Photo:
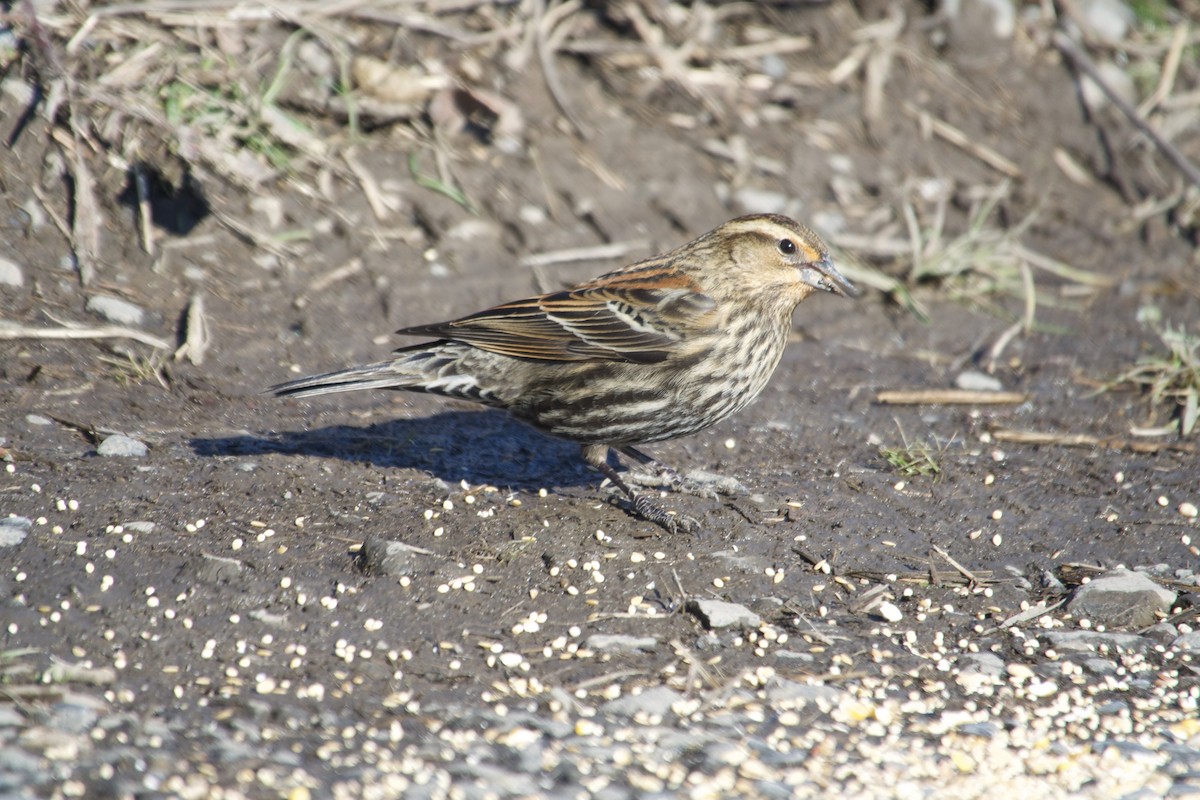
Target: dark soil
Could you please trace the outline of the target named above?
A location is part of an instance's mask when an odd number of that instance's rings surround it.
[[[355,156],[401,203],[386,221],[375,218],[356,179],[331,162],[330,196],[298,194],[287,179],[248,192],[207,173],[193,176],[205,199],[161,198],[179,233],[159,224],[157,255],[143,253],[121,165],[91,152],[105,224],[97,274],[86,289],[70,266],[71,244],[51,221],[34,226],[21,211],[39,192],[69,221],[71,190],[55,173],[50,125],[39,115],[17,130],[18,102],[0,96],[0,132],[15,140],[0,152],[0,255],[25,267],[25,285],[0,288],[0,317],[34,327],[105,323],[84,310],[90,294],[118,295],[150,312],[143,329],[174,342],[192,296],[203,294],[213,345],[202,365],[168,358],[145,369],[153,350],[125,339],[0,341],[0,433],[13,469],[4,477],[0,511],[36,520],[28,539],[5,552],[0,579],[0,650],[34,647],[42,658],[118,669],[106,699],[135,717],[189,719],[198,739],[174,744],[178,760],[207,761],[199,731],[266,715],[292,725],[286,746],[306,757],[346,726],[388,726],[398,703],[411,711],[406,728],[445,703],[483,703],[507,677],[483,643],[522,653],[543,685],[574,690],[608,674],[655,685],[681,658],[666,642],[696,642],[703,626],[681,608],[689,597],[718,597],[757,609],[814,660],[789,668],[740,640],[705,654],[725,676],[765,663],[795,675],[877,674],[882,667],[868,656],[880,620],[854,604],[869,585],[886,582],[919,637],[1013,647],[996,625],[1040,597],[1042,577],[1069,563],[1200,569],[1195,525],[1176,510],[1182,501],[1200,502],[1200,460],[1193,440],[1131,437],[1130,427],[1166,423],[1174,411],[1135,391],[1097,389],[1162,344],[1138,314],[1154,306],[1164,320],[1200,333],[1194,233],[1159,215],[1133,223],[1131,205],[1169,192],[1177,176],[1116,114],[1091,116],[1081,107],[1071,70],[1023,37],[976,48],[952,28],[942,50],[931,46],[922,7],[915,4],[887,90],[885,118],[864,124],[858,78],[837,87],[823,80],[781,99],[719,97],[722,115],[701,114],[693,96],[563,56],[557,61],[566,96],[590,134],[585,143],[569,133],[534,64],[497,82],[524,114],[526,145],[510,154],[465,135],[451,142],[455,175],[478,213],[410,180],[411,140],[387,125],[364,132]],[[626,258],[545,268],[542,278],[555,287],[680,243],[750,209],[722,197],[745,186],[793,197],[802,219],[840,211],[850,232],[873,209],[892,214],[892,236],[907,236],[897,209],[919,179],[950,182],[949,235],[965,230],[970,189],[1003,180],[980,160],[937,138],[925,138],[903,103],[916,104],[1012,159],[1022,172],[989,224],[1008,226],[1037,214],[1021,240],[1039,252],[1112,280],[1102,289],[1062,292],[1059,278],[1036,272],[1043,298],[1034,330],[1016,335],[993,366],[986,353],[1022,310],[1021,298],[997,298],[1002,317],[953,298],[946,283],[916,287],[927,323],[875,290],[856,300],[815,296],[796,312],[794,342],[765,394],[748,410],[702,434],[648,449],[683,472],[700,469],[738,478],[752,494],[718,501],[671,495],[663,502],[704,522],[698,536],[671,535],[637,518],[580,462],[575,446],[538,435],[496,412],[420,396],[360,393],[292,402],[263,395],[269,384],[379,358],[405,341],[387,335],[398,327],[444,319],[539,290],[538,277],[519,259],[543,251],[637,240]],[[846,6],[758,7],[755,22],[816,41],[787,64],[823,76],[847,54],[860,19]],[[880,405],[880,389],[952,387],[961,371],[990,369],[1005,388],[1028,395],[1020,405]],[[577,643],[596,632],[656,636],[654,652],[566,659],[560,636]],[[737,140],[786,168],[778,177],[741,169],[705,153],[705,140]],[[419,548],[402,576],[364,568],[359,543],[399,541]],[[1119,446],[1037,446],[997,441],[997,428],[1090,434]],[[941,472],[906,478],[880,454],[907,441],[930,443]],[[263,235],[302,231],[281,254],[250,244],[205,209],[231,216]],[[150,445],[144,458],[100,458],[95,449],[109,432],[123,432]],[[831,185],[843,157],[861,190],[861,213],[841,206]],[[1077,186],[1054,165],[1058,147],[1095,175],[1093,186]],[[271,230],[255,195],[279,197],[285,219]],[[445,43],[410,32],[405,45],[427,53]],[[362,262],[344,278],[313,287],[352,259]],[[974,585],[933,551],[937,546],[974,575]],[[344,147],[345,132],[330,124],[318,130]],[[695,128],[674,126],[669,114],[693,116]],[[1178,143],[1200,158],[1196,133]]]

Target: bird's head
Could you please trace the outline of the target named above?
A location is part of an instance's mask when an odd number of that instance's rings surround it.
[[[827,247],[817,234],[805,226],[783,215],[753,215],[734,219],[715,230],[712,235],[727,245],[730,257],[735,267],[728,276],[743,290],[764,299],[777,293],[780,303],[793,307],[817,289],[845,296],[856,296],[858,291],[833,264]]]

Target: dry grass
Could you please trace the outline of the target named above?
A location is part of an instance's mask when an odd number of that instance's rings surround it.
[[[910,120],[930,144],[968,154],[995,183],[907,175],[896,195],[880,198],[841,175],[828,186],[847,224],[836,240],[850,275],[928,319],[922,296],[948,295],[1013,323],[993,349],[1038,325],[1038,307],[1069,304],[1110,285],[1113,280],[1039,254],[1023,242],[1038,218],[1036,209],[1009,225],[998,212],[1014,213],[1010,180],[1029,179],[1017,163],[936,115],[887,92],[897,62],[928,77],[928,84],[956,94],[956,102],[994,116],[996,108],[962,87],[913,45],[913,26],[898,5],[878,20],[864,20],[850,7],[830,11],[853,31],[842,52],[819,53],[809,37],[780,31],[773,9],[755,4],[692,5],[632,1],[603,4],[463,0],[444,5],[414,0],[329,5],[315,0],[281,5],[227,0],[150,0],[85,8],[68,4],[39,15],[25,2],[8,15],[27,51],[0,52],[0,69],[18,69],[41,90],[40,115],[62,121],[53,138],[74,191],[74,217],[60,222],[79,258],[81,281],[93,280],[111,223],[96,196],[98,163],[139,174],[145,164],[171,179],[185,170],[259,195],[283,186],[317,204],[329,202],[322,183],[332,177],[360,186],[379,222],[396,212],[394,199],[354,157],[354,148],[383,127],[393,132],[408,156],[409,174],[397,180],[446,196],[474,213],[483,203],[466,195],[455,171],[480,152],[453,145],[450,134],[468,131],[488,147],[520,148],[526,131],[520,108],[502,94],[518,75],[539,73],[566,126],[584,143],[592,136],[558,73],[565,57],[583,62],[624,100],[669,126],[706,132],[702,148],[728,186],[785,178],[789,166],[755,150],[735,126],[802,120],[794,111],[818,93],[861,91],[861,126],[870,134],[888,117]],[[1198,33],[1159,8],[1131,40],[1129,55],[1146,97],[1136,111],[1160,144],[1187,133],[1200,109],[1194,62]],[[1165,213],[1184,234],[1196,231],[1200,189],[1179,182],[1163,197],[1150,198],[1131,214],[1131,225]],[[817,118],[798,127],[814,155],[836,153],[852,134],[845,124]],[[272,252],[288,255],[288,245],[238,223],[238,214],[224,211],[218,191],[214,211],[224,224]],[[1048,5],[1020,41],[1051,49],[1047,35],[1059,22]],[[1074,182],[1096,181],[1062,149],[1055,161]],[[154,232],[143,207],[142,239],[152,253]]]
[[[1146,392],[1149,406],[1150,425],[1155,427],[1164,404],[1168,407],[1168,413],[1175,417],[1167,425],[1155,428],[1155,432],[1162,433],[1175,429],[1183,436],[1189,436],[1196,432],[1200,413],[1200,334],[1189,333],[1183,326],[1177,328],[1167,325],[1156,330],[1163,348],[1144,357],[1105,386],[1105,390],[1123,387],[1133,387]]]
[[[934,190],[932,202],[918,199],[923,189],[916,186],[900,204],[900,213],[907,231],[907,238],[884,235],[873,237],[840,237],[838,241],[868,257],[885,258],[893,262],[889,272],[900,275],[885,282],[867,276],[864,282],[893,294],[898,302],[929,318],[917,297],[923,288],[968,304],[984,312],[1013,322],[1025,333],[1035,328],[1038,306],[1082,308],[1078,299],[1115,284],[1117,278],[1077,268],[1037,252],[1023,243],[1024,235],[1037,219],[1038,211],[1030,213],[1016,225],[1004,226],[995,220],[999,204],[1008,198],[1012,187],[1006,182],[972,191],[965,230],[955,233],[949,228],[949,206],[953,198],[948,191]],[[1021,304],[1016,314],[1005,301],[1015,299]],[[1038,275],[1052,283],[1052,288],[1039,284]],[[863,275],[851,268],[857,278]]]

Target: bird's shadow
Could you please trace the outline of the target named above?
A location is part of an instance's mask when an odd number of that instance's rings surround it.
[[[466,411],[450,410],[423,417],[392,420],[360,427],[340,425],[304,430],[208,438],[194,438],[188,443],[199,456],[247,456],[275,454],[332,458],[390,468],[407,468],[425,471],[449,483],[488,484],[522,490],[595,484],[601,477],[587,468],[580,457],[578,445],[538,433],[497,410]]]

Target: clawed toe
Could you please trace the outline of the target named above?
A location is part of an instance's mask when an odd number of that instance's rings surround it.
[[[645,494],[634,493],[631,499],[632,506],[635,513],[645,519],[662,527],[672,534],[697,532],[700,528],[699,521],[687,515],[672,514]]]

